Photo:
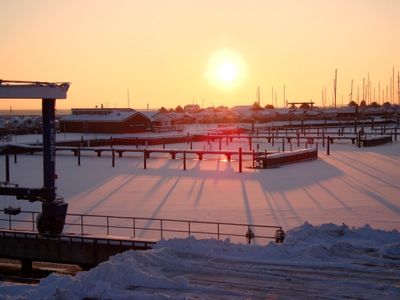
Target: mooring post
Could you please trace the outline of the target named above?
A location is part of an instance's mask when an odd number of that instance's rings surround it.
[[[186,151],[183,151],[183,170],[186,170]]]
[[[397,141],[397,127],[395,127],[394,130],[395,141]]]
[[[113,147],[112,150],[112,167],[115,167],[115,151]]]
[[[239,151],[239,173],[242,173],[242,149],[240,146]]]
[[[78,162],[78,166],[82,165],[81,164],[81,154],[80,147],[78,147],[77,154]]]
[[[190,148],[192,151],[193,147],[193,141],[191,138],[190,143]]]
[[[147,153],[146,152],[148,151],[144,150],[143,152],[144,162],[144,169],[148,168],[147,167]]]
[[[249,136],[248,140],[249,138],[249,151],[252,151],[252,139],[250,135]]]
[[[274,146],[275,142],[274,144],[275,137],[274,136],[274,132],[272,132],[272,144],[273,148]]]
[[[330,155],[330,138],[331,137],[327,136],[327,155]]]
[[[285,152],[285,140],[286,139],[282,138],[282,151]]]
[[[220,137],[219,140],[219,149],[221,152],[222,146],[222,137]]]
[[[6,182],[9,182],[10,181],[10,177],[9,162],[9,155],[10,154],[6,153],[5,158],[5,166],[6,178]]]
[[[21,274],[25,276],[31,276],[32,274],[32,260],[28,259],[22,259],[20,260],[21,266]]]
[[[14,156],[14,164],[18,163],[17,162],[17,154],[15,151]]]

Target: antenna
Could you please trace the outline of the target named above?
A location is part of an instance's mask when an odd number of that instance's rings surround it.
[[[335,73],[334,84],[334,106],[336,109],[336,103],[337,87],[337,69],[335,69]]]
[[[363,78],[363,95],[362,100],[365,100],[365,78]]]
[[[351,85],[350,98],[350,103],[353,99],[353,78],[351,81]]]
[[[378,103],[381,104],[381,100],[380,102],[381,99],[380,90],[380,80],[378,83]]]
[[[400,104],[400,73],[398,70],[398,104]]]
[[[366,94],[367,100],[367,104],[370,104],[370,80],[369,71],[367,74],[367,87],[366,85],[367,91],[367,96]]]
[[[392,87],[392,101],[393,105],[395,101],[395,96],[393,95],[395,95],[394,80],[395,76],[394,78],[395,74],[394,76],[394,66],[392,69],[392,82],[393,80]]]
[[[286,108],[286,98],[285,89],[285,85],[284,83],[283,90],[283,107]]]
[[[127,107],[129,108],[130,107],[130,103],[128,102],[130,102],[129,95],[129,88],[127,88]]]

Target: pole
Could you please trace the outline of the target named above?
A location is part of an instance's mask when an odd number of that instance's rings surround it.
[[[186,151],[183,151],[183,170],[186,170]]]
[[[146,152],[148,151],[144,150],[143,152],[144,156],[143,155],[144,159],[144,169],[148,168],[147,167],[147,153]]]
[[[5,166],[6,178],[6,182],[9,182],[10,180],[10,175],[9,160],[9,156],[8,152],[5,156]]]
[[[327,155],[330,155],[330,138],[331,137],[327,136]]]
[[[112,167],[115,167],[115,151],[113,147],[112,150]]]
[[[43,174],[44,188],[49,189],[49,197],[47,200],[51,202],[55,200],[56,196],[55,189],[55,132],[56,134],[55,125],[55,99],[43,99],[42,102],[43,126]]]
[[[336,109],[336,105],[337,89],[337,69],[335,69],[335,73],[334,88],[334,106]]]
[[[239,151],[239,173],[242,173],[242,149],[240,146]]]

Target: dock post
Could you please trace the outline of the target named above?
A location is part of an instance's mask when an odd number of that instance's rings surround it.
[[[282,138],[282,152],[285,152],[285,140],[286,139]]]
[[[183,169],[185,172],[186,168],[186,151],[183,151]]]
[[[9,160],[9,156],[8,152],[5,156],[5,166],[6,178],[6,182],[9,182],[10,180],[10,175]]]
[[[239,173],[242,173],[242,149],[240,146],[239,151]]]
[[[330,138],[331,137],[327,136],[327,155],[330,155]]]
[[[147,167],[147,153],[146,152],[148,151],[144,150],[143,152],[144,162],[144,169],[148,168]]]
[[[17,154],[15,151],[14,156],[14,164],[18,163],[17,162]]]
[[[112,150],[112,167],[115,167],[115,151],[113,147]]]
[[[82,165],[81,164],[81,153],[80,148],[79,146],[77,152],[78,162],[78,166]]]
[[[28,259],[22,259],[20,260],[21,266],[21,274],[25,275],[25,276],[33,274],[32,273],[32,260]]]
[[[220,137],[219,140],[219,149],[221,152],[222,146],[222,137]]]

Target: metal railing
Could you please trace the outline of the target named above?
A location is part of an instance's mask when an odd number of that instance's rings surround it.
[[[75,214],[67,214],[63,233],[68,234],[74,234],[82,236],[112,236],[132,238],[140,240],[155,240],[177,238],[184,238],[193,236],[199,239],[206,238],[214,238],[219,240],[228,238],[234,242],[253,242],[259,244],[265,243],[267,240],[274,239],[279,243],[279,237],[282,238],[280,234],[284,233],[281,226],[262,225],[238,223],[197,221],[186,220],[170,219],[135,217],[128,217],[97,215]],[[22,211],[17,215],[8,215],[4,213],[4,210],[0,210],[0,229],[16,230],[35,231],[36,223],[36,219],[40,212],[30,211]]]

